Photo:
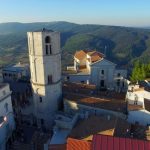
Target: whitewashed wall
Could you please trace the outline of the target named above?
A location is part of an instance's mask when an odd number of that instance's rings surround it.
[[[134,123],[137,122],[141,125],[148,125],[149,124],[150,126],[150,112],[145,110],[140,110],[136,111],[130,111],[128,115],[128,119],[127,119],[130,123]]]
[[[90,81],[90,75],[78,75],[74,74],[71,74],[67,75],[62,75],[63,82],[64,81],[68,80],[67,79],[68,76],[69,78],[69,80],[67,81],[72,82],[80,83],[84,81],[84,83],[86,83]]]
[[[107,88],[111,88],[114,87],[114,75],[115,67],[116,65],[111,62],[104,59],[92,65],[91,66],[91,83],[97,85],[95,86],[100,87],[100,83],[102,79],[103,81],[104,79],[105,85]],[[104,70],[104,74],[101,73],[102,70]]]
[[[11,93],[9,87],[9,86],[7,83],[6,86],[2,87],[0,90],[0,116],[5,117],[6,117],[6,120],[1,124],[0,131],[0,150],[5,150],[5,145],[8,139],[11,135],[12,131],[15,129],[15,125],[13,113],[11,98]],[[7,108],[6,110],[6,106],[7,104]]]

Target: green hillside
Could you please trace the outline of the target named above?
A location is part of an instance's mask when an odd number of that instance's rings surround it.
[[[76,50],[85,49],[96,49],[96,50],[106,54],[106,57],[110,60],[122,66],[126,67],[132,64],[132,62],[138,59],[145,63],[150,62],[150,29],[129,28],[125,27],[106,26],[96,25],[81,25],[72,23],[64,22],[51,22],[49,23],[46,22],[42,23],[4,23],[0,24],[0,66],[20,61],[27,62],[28,60],[27,42],[26,31],[32,31],[44,28],[60,31],[61,33],[61,42],[63,53],[62,57],[63,65],[64,66],[72,63],[72,56]]]

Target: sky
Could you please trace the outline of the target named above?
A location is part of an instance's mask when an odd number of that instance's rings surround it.
[[[150,0],[0,0],[0,23],[7,22],[21,22],[25,23],[32,22],[42,22],[61,21],[65,21],[77,23],[82,24],[97,24],[106,25],[129,26],[140,26],[138,27],[149,26],[150,28]]]

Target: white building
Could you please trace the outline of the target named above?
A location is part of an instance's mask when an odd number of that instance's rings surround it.
[[[5,150],[6,146],[6,144],[7,140],[11,137],[12,133],[15,128],[15,125],[13,112],[11,98],[11,92],[9,88],[9,85],[7,84],[1,83],[0,86],[0,150]]]
[[[150,125],[150,92],[149,92],[145,90],[143,90],[145,89],[138,86],[140,85],[129,85],[128,90],[126,95],[126,99],[128,103],[128,121],[132,123],[138,123],[142,125]]]
[[[61,101],[62,90],[61,79],[61,60],[60,39],[60,34],[59,32],[55,32],[44,29],[42,31],[32,32],[28,32],[28,39],[29,57],[30,63],[31,79],[33,92],[34,110],[34,114],[35,118],[34,122],[39,126],[44,126],[48,128],[53,124],[55,112],[59,109]]]
[[[80,82],[93,84],[97,86],[99,88],[122,90],[123,90],[127,87],[126,84],[127,71],[122,69],[116,69],[116,64],[113,63],[107,60],[103,54],[96,51],[92,51],[82,50],[81,51],[77,51],[74,56],[74,66],[67,69],[72,69],[72,72],[70,73],[65,74],[66,79],[72,82]]]
[[[25,77],[25,78],[29,78],[30,76],[29,64],[23,64],[19,62],[19,63],[14,65],[10,65],[2,69],[3,82],[4,81],[6,82],[9,81],[7,82],[11,81],[15,81]]]

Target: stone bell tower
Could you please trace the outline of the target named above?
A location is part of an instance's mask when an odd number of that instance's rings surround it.
[[[39,126],[45,126],[46,128],[50,127],[53,123],[55,113],[58,109],[60,105],[61,101],[62,92],[61,75],[61,60],[60,39],[60,33],[49,30],[43,29],[44,30],[33,32],[29,32],[27,33],[28,37],[28,41],[29,57],[30,62],[31,80],[33,93],[34,113],[33,113],[35,118],[34,121]]]

